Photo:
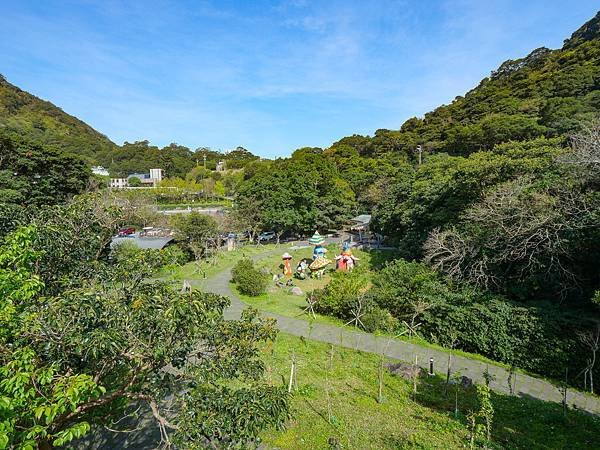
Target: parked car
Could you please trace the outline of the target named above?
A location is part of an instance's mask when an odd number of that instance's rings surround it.
[[[124,228],[119,230],[118,232],[118,236],[123,237],[128,236],[135,233],[135,228],[131,227],[127,228]]]
[[[272,231],[268,232],[264,232],[260,233],[258,237],[258,241],[259,243],[268,242],[275,240],[276,236],[276,233]]]

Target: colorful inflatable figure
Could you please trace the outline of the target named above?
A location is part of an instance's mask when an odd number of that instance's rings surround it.
[[[325,271],[326,266],[331,263],[331,261],[319,255],[309,266],[311,273],[311,277],[321,279]]]
[[[353,255],[348,242],[344,242],[340,256],[336,256],[336,269],[340,271],[346,271],[351,272],[355,266],[355,262],[360,259]]]
[[[313,261],[320,257],[325,257],[327,250],[323,245],[325,239],[316,231],[313,236],[309,239],[309,243],[315,246],[313,252]]]
[[[283,275],[286,276],[292,276],[292,272],[291,263],[292,256],[288,253],[287,252],[282,255],[283,265]]]
[[[311,275],[319,278],[322,276],[326,266],[332,262],[325,257],[327,250],[323,245],[324,239],[316,230],[314,234],[308,241],[309,243],[315,246],[313,252],[313,262],[309,266],[311,271]]]
[[[305,259],[301,259],[296,268],[296,277],[300,279],[306,279],[310,261],[311,260],[307,258]]]

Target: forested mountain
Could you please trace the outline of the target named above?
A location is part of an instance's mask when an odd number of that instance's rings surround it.
[[[551,50],[543,47],[534,50],[524,58],[505,61],[476,87],[463,96],[458,96],[451,104],[441,106],[419,118],[411,118],[404,123],[399,130],[378,130],[372,138],[356,135],[343,138],[332,146],[348,145],[355,148],[362,156],[381,155],[390,152],[400,152],[413,159],[414,148],[421,144],[426,152],[444,152],[457,155],[467,155],[475,151],[490,149],[496,144],[512,140],[524,140],[542,136],[551,137],[572,133],[596,116],[600,108],[600,12],[595,17],[585,24],[568,38],[561,49]]]
[[[116,146],[112,141],[82,121],[66,113],[61,109],[49,102],[38,98],[31,94],[12,85],[0,74],[0,130],[5,134],[16,134],[32,144],[41,145],[79,155],[90,163],[95,163],[98,159],[110,153]]]
[[[251,217],[263,227],[280,232],[290,230],[307,233],[312,226],[324,230],[341,226],[353,213],[372,213],[372,228],[398,247],[404,259],[425,260],[449,277],[499,292],[516,299],[588,299],[599,284],[595,261],[600,252],[597,220],[600,202],[594,157],[600,109],[600,12],[571,36],[560,50],[536,49],[524,58],[507,61],[470,91],[420,118],[410,118],[397,130],[378,130],[373,137],[354,135],[339,140],[326,149],[313,148],[295,152],[290,158],[263,163],[264,169],[253,167],[239,188],[237,207],[243,217]],[[309,204],[292,198],[315,198]],[[572,148],[573,136],[579,135],[578,145]],[[578,163],[567,163],[568,158],[577,159]],[[421,159],[415,150],[421,145]],[[581,133],[591,127],[593,132]]]
[[[241,147],[225,153],[201,147],[193,151],[187,147],[172,143],[161,149],[145,140],[132,143],[126,142],[121,146],[116,145],[108,138],[77,118],[66,113],[58,107],[14,86],[0,74],[0,133],[5,136],[15,136],[18,141],[80,156],[89,165],[101,165],[107,167],[113,176],[124,176],[131,173],[147,172],[151,168],[163,168],[168,177],[184,177],[195,166],[203,163],[206,155],[207,167],[214,170],[218,161],[223,160],[227,162],[228,168],[239,168],[258,157]]]

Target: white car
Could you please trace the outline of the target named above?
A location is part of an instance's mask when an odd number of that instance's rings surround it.
[[[263,232],[259,234],[258,238],[258,242],[268,242],[274,240],[276,237],[276,233],[274,232]]]

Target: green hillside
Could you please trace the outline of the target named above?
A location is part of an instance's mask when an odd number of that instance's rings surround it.
[[[7,134],[15,134],[34,144],[42,145],[82,156],[88,163],[93,163],[116,147],[112,141],[82,121],[68,114],[48,101],[42,100],[27,92],[22,90],[8,82],[4,77],[0,74],[0,130]]]
[[[364,155],[380,155],[391,152],[400,152],[410,156],[417,145],[423,145],[425,152],[444,152],[457,155],[466,155],[476,151],[489,149],[497,144],[511,140],[526,140],[542,136],[549,137],[570,134],[595,117],[600,109],[600,12],[595,17],[574,32],[561,49],[553,50],[543,47],[534,50],[524,58],[505,61],[476,87],[463,96],[458,96],[448,105],[441,106],[419,118],[412,118],[406,121],[399,130],[378,130],[373,137],[353,136],[340,139],[333,147],[345,144],[352,146]]]
[[[161,167],[169,177],[185,177],[187,173],[206,157],[208,168],[214,168],[219,160],[226,160],[228,168],[240,168],[257,157],[241,147],[225,154],[202,147],[194,151],[184,146],[173,143],[162,148],[155,146],[144,140],[131,143],[126,142],[119,146],[84,122],[68,114],[50,102],[41,99],[11,84],[0,73],[0,134],[7,136],[14,135],[19,141],[79,155],[90,165],[98,164],[107,167],[114,176],[122,176],[136,172],[147,172],[150,168]]]

